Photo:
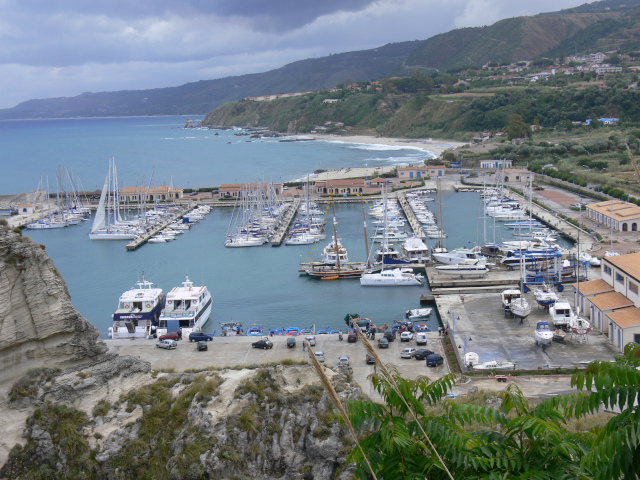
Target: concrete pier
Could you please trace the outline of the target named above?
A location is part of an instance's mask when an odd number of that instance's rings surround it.
[[[290,207],[285,214],[280,220],[279,224],[276,231],[270,239],[271,246],[280,246],[283,241],[287,231],[292,221],[295,216],[300,205],[301,201],[300,199],[294,199]]]
[[[181,209],[179,213],[172,215],[169,220],[167,220],[156,226],[151,230],[133,240],[126,245],[126,251],[133,251],[148,241],[151,237],[159,232],[170,224],[180,219],[185,215],[197,207],[195,206],[191,206],[185,209]]]
[[[421,238],[425,238],[425,235],[420,223],[417,219],[413,210],[406,198],[406,194],[403,192],[397,192],[397,198],[411,227],[413,231],[414,236]]]

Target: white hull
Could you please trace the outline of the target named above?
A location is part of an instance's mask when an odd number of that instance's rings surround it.
[[[407,318],[411,319],[424,318],[429,317],[432,312],[432,308],[424,308],[420,309],[416,309],[408,310],[405,315]]]
[[[384,270],[378,273],[364,273],[360,279],[360,284],[363,286],[411,286],[422,285],[420,277],[412,273],[404,272],[400,269],[392,269],[390,270]]]

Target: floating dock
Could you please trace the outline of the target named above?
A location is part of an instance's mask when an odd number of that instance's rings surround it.
[[[300,205],[301,200],[297,198],[293,200],[292,204],[286,213],[281,218],[278,226],[276,232],[270,237],[271,246],[281,246],[287,231],[292,221],[295,216]]]
[[[425,235],[420,223],[417,219],[413,210],[406,198],[406,193],[397,193],[397,198],[411,227],[413,231],[414,236],[424,239]]]
[[[126,245],[126,251],[133,251],[148,241],[152,236],[156,234],[160,231],[165,228],[170,224],[180,219],[185,215],[190,212],[198,206],[197,205],[191,206],[171,216],[170,219],[163,222],[149,231],[133,240]]]

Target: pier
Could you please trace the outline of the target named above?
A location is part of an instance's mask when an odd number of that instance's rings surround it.
[[[126,251],[133,251],[145,243],[154,235],[165,228],[170,224],[180,219],[185,215],[197,207],[197,205],[193,205],[186,208],[171,216],[169,220],[167,220],[156,226],[152,229],[136,238],[126,245]]]
[[[292,204],[283,217],[281,218],[277,229],[270,239],[271,246],[280,246],[283,241],[287,231],[292,221],[295,216],[300,205],[301,200],[297,198],[293,200]]]
[[[424,239],[425,235],[420,223],[417,219],[413,210],[406,198],[406,193],[397,193],[396,196],[413,231],[415,237]]]
[[[531,205],[531,215],[549,227],[555,229],[562,235],[570,239],[576,243],[576,247],[571,252],[575,253],[578,249],[583,252],[591,250],[595,244],[593,235],[580,228],[566,220],[558,216],[553,212],[533,202]],[[529,212],[528,197],[519,194],[509,189],[505,195],[509,197],[520,202]]]

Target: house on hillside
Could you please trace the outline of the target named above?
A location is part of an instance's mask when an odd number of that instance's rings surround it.
[[[506,159],[494,159],[492,160],[480,160],[480,168],[487,169],[511,168],[514,161]]]
[[[508,169],[508,168],[504,170],[504,183],[524,183],[529,184],[531,176],[533,181],[534,173],[528,170],[524,169]]]

